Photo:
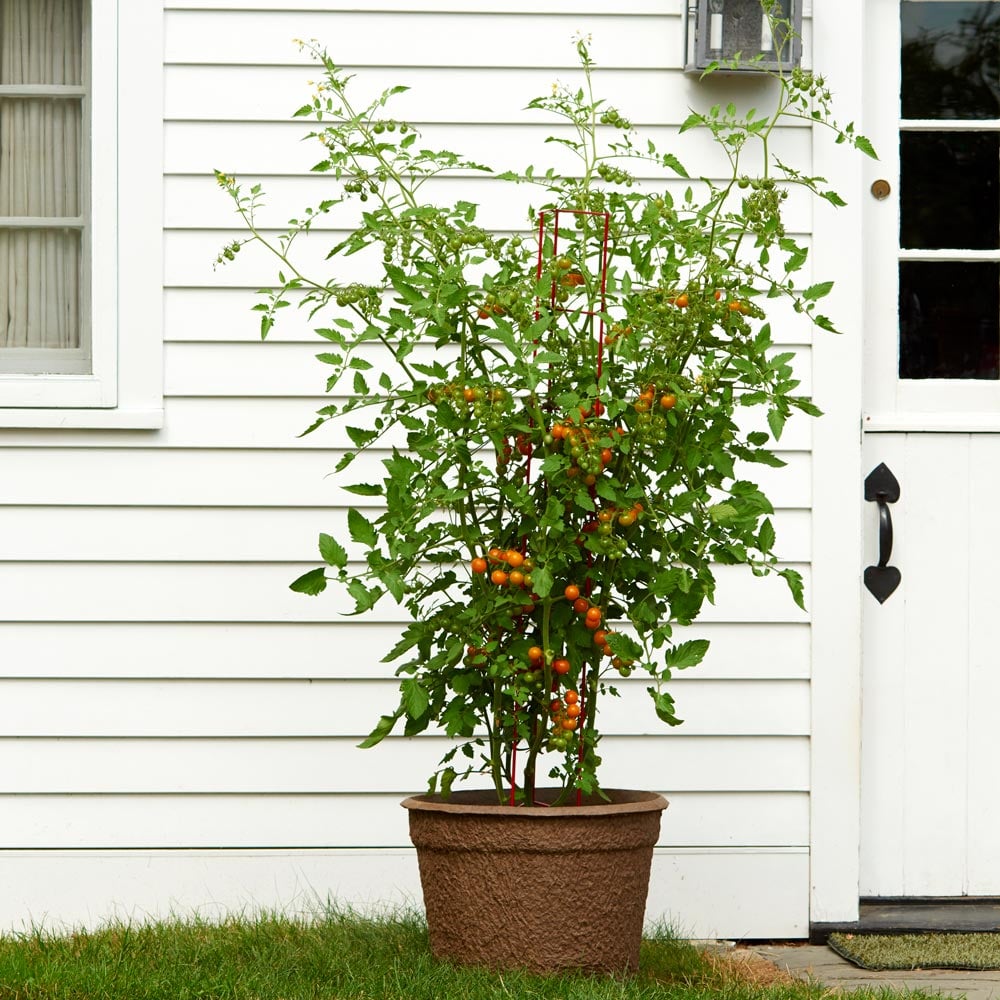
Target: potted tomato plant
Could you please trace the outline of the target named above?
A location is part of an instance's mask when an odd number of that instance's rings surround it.
[[[409,620],[383,662],[398,664],[399,698],[361,746],[433,729],[454,741],[429,780],[428,794],[408,800],[435,952],[460,960],[534,967],[633,968],[637,959],[651,854],[665,801],[658,795],[607,790],[600,785],[600,707],[631,674],[646,679],[651,710],[670,727],[679,723],[669,685],[672,674],[701,662],[709,643],[677,635],[714,595],[717,565],[741,564],[758,577],[777,572],[802,605],[802,580],[776,559],[771,504],[746,469],[783,464],[771,448],[792,412],[819,412],[797,389],[792,353],[775,349],[766,311],[781,299],[825,331],[833,326],[817,309],[831,283],[799,284],[807,250],[783,229],[781,208],[794,186],[838,204],[838,195],[771,152],[772,130],[788,117],[804,118],[869,154],[867,140],[832,120],[824,80],[803,70],[773,75],[773,111],[739,113],[733,105],[690,114],[679,131],[706,130],[722,155],[723,180],[691,179],[677,154],[640,139],[625,114],[596,95],[590,47],[579,40],[580,81],[530,101],[529,112],[548,115],[560,165],[496,173],[453,152],[425,149],[414,128],[390,115],[396,88],[355,106],[348,76],[319,46],[309,45],[324,80],[296,115],[311,120],[330,192],[274,240],[257,225],[262,190],[217,173],[249,232],[221,252],[222,263],[248,243],[260,243],[279,259],[278,283],[257,307],[265,338],[283,307],[295,301],[319,319],[330,404],[319,410],[309,432],[340,420],[353,444],[335,466],[345,490],[380,503],[376,514],[349,509],[346,536],[320,534],[322,565],[293,582],[293,589],[315,596],[331,584],[346,589],[359,615],[388,600],[405,609]],[[471,172],[525,196],[525,214],[497,233],[478,222],[479,204],[447,197],[450,177]],[[561,866],[587,888],[586,920],[578,933],[563,927],[555,944],[532,920],[547,921]],[[326,253],[330,273],[316,275],[300,264],[295,241],[319,238],[319,218],[348,230]],[[464,904],[427,886],[433,870],[449,890],[471,884],[477,895]],[[593,911],[606,903],[626,904],[598,934]],[[351,476],[365,453],[379,458],[377,475]],[[487,791],[451,792],[455,779],[484,780]],[[541,883],[525,873],[530,854],[541,859]],[[637,871],[626,875],[620,859],[632,854]],[[489,902],[478,895],[487,884],[498,890]],[[497,853],[483,856],[489,838],[497,838]]]

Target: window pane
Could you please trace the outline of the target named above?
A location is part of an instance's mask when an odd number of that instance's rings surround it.
[[[1000,2],[989,0],[971,2],[902,0],[901,5],[901,113],[903,118],[987,119],[1000,117]]]
[[[0,84],[35,84],[78,85],[82,84],[82,0],[0,0]]]
[[[81,104],[76,100],[0,98],[0,216],[73,217],[80,215],[80,172]]]
[[[80,230],[6,230],[0,229],[0,348],[75,348],[80,346]]]
[[[900,138],[900,245],[906,248],[996,249],[1000,243],[1000,134],[990,133],[902,132]]]
[[[899,317],[900,331],[899,378],[999,379],[1000,373],[1000,264],[993,262],[924,262],[904,261],[899,264]]]

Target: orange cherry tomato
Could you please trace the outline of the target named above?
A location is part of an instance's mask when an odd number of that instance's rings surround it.
[[[533,663],[541,663],[544,659],[544,652],[540,646],[531,646],[528,651],[528,659]]]
[[[559,675],[566,675],[570,670],[571,666],[569,660],[565,658],[555,658],[552,663],[552,668],[555,673]]]
[[[568,584],[564,590],[564,595],[567,600],[574,602],[580,597],[580,589],[578,585],[574,584]]]
[[[496,568],[491,574],[491,581],[498,586],[506,586],[509,579],[508,574],[504,571]]]
[[[488,566],[486,558],[481,557],[472,558],[471,565],[472,572],[478,574],[484,574],[487,570]]]
[[[566,707],[566,716],[570,719],[575,719],[579,717],[581,713],[581,706],[578,704],[571,704]]]
[[[584,614],[588,609],[590,605],[586,598],[580,597],[573,602],[573,610],[580,614]]]
[[[563,698],[567,705],[576,704],[579,700],[579,695],[575,690],[569,689],[564,693]]]

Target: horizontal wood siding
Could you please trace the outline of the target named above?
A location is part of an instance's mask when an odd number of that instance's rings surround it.
[[[318,37],[373,90],[398,81],[412,86],[395,113],[417,120],[427,139],[500,166],[521,166],[543,154],[545,127],[520,111],[531,96],[573,76],[573,32],[593,32],[602,88],[667,148],[689,106],[719,101],[725,85],[702,86],[680,73],[682,26],[677,0],[583,0],[562,2],[297,0],[294,11],[267,0],[166,0],[164,225],[165,281],[165,427],[159,431],[0,430],[0,863],[0,926],[46,917],[49,922],[93,923],[110,915],[254,904],[305,908],[333,893],[356,903],[417,901],[418,887],[399,796],[418,790],[444,747],[442,738],[394,739],[367,753],[355,745],[394,697],[392,674],[379,660],[393,641],[401,615],[389,604],[362,620],[341,618],[349,604],[336,594],[310,598],[290,593],[287,583],[315,562],[317,532],[339,530],[352,499],[326,478],[346,440],[338,428],[297,438],[324,399],[318,344],[303,317],[288,315],[263,346],[250,305],[274,268],[260,256],[213,271],[218,248],[239,229],[211,169],[261,180],[271,193],[262,219],[275,227],[319,195],[325,181],[306,173],[317,155],[298,139],[309,126],[288,121],[315,75],[290,39]],[[671,800],[656,858],[649,912],[693,933],[760,937],[802,935],[808,928],[809,760],[809,618],[794,606],[783,584],[724,567],[717,602],[690,633],[713,641],[708,661],[674,686],[684,726],[668,731],[658,724],[640,679],[619,683],[623,698],[607,703],[606,783],[661,789]],[[787,470],[754,470],[776,502],[780,557],[810,578],[811,433],[807,420],[792,419],[780,445]],[[810,332],[790,310],[776,316],[775,339],[796,352],[805,392],[810,384]],[[513,190],[483,207],[482,221],[497,230],[521,227],[528,194]],[[717,174],[724,166],[705,136],[693,135],[683,155],[693,173]],[[771,145],[797,163],[807,157],[812,135],[806,126],[778,129]],[[788,202],[788,228],[808,241],[812,209],[796,194]],[[317,262],[351,217],[342,215],[312,237],[307,252]],[[461,197],[482,198],[483,180],[466,176],[453,181]],[[743,81],[740,92],[750,104],[767,99],[759,82]],[[361,477],[378,475],[378,453],[359,463]]]

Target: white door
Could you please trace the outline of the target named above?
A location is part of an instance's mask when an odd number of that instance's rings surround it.
[[[878,39],[865,84],[865,127],[881,157],[871,176],[887,183],[866,194],[865,473],[884,462],[900,484],[899,500],[885,505],[892,522],[892,557],[881,560],[900,570],[900,585],[882,603],[865,593],[862,725],[861,896],[1000,896],[1000,357],[1000,2],[955,0],[867,0],[869,38]],[[870,565],[879,564],[879,504],[866,503],[865,554]]]

